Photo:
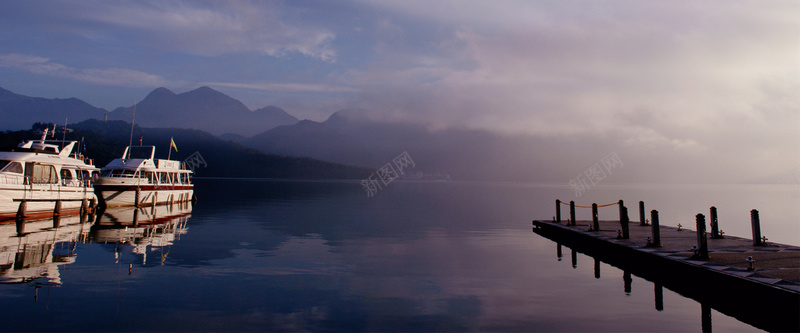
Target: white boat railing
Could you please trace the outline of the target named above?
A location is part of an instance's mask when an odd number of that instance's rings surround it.
[[[34,178],[27,176],[3,173],[0,173],[0,184],[5,185],[28,185],[30,186],[37,185],[35,186],[50,185],[50,187],[59,186],[58,182],[51,181],[49,178]],[[70,180],[62,180],[60,186],[69,187],[84,187],[91,188],[94,182],[90,179],[79,180],[74,178]]]
[[[0,184],[9,185],[23,185],[27,182],[25,182],[25,177],[21,175],[16,175],[0,173]]]

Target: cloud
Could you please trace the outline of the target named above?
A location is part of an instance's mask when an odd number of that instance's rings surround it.
[[[286,83],[237,83],[215,82],[206,82],[201,85],[228,87],[268,91],[311,92],[334,93],[353,93],[360,90],[350,87],[333,85],[321,84]]]
[[[276,3],[259,2],[257,5],[242,1],[224,2],[139,1],[131,2],[114,2],[99,1],[65,4],[76,26],[98,26],[105,31],[109,39],[122,39],[128,36],[140,36],[138,42],[148,47],[207,56],[214,56],[247,52],[257,52],[276,57],[284,57],[296,53],[331,63],[336,61],[337,51],[331,46],[336,34],[328,30],[311,25],[284,19],[287,9]],[[93,34],[89,38],[97,38],[95,28]]]
[[[50,61],[50,59],[31,55],[19,54],[0,54],[0,67],[8,67],[26,71],[37,74],[73,80],[98,85],[133,87],[147,87],[160,86],[165,84],[166,80],[159,76],[129,69],[115,68],[106,68],[102,69],[94,68],[82,69],[69,67],[61,64]]]
[[[449,46],[436,54],[424,54],[429,61],[407,49],[386,49],[381,52],[398,54],[408,60],[398,68],[398,62],[384,63],[383,67],[350,74],[356,86],[364,86],[366,102],[379,109],[382,102],[388,110],[400,110],[447,123],[540,134],[567,134],[586,131],[600,133],[620,130],[619,119],[636,109],[646,108],[659,115],[658,122],[640,124],[668,136],[706,128],[710,121],[732,117],[759,118],[765,97],[764,85],[774,86],[772,99],[783,100],[793,84],[787,79],[800,73],[800,41],[794,31],[800,30],[800,23],[789,14],[792,4],[741,3],[736,6],[722,6],[707,1],[690,5],[666,3],[622,3],[585,7],[577,3],[494,2],[489,5],[479,2],[438,2],[432,5],[413,1],[391,2],[370,2],[371,5],[407,14],[405,21],[432,25],[431,30],[451,30],[448,40],[429,41]],[[407,35],[415,28],[396,23],[392,25],[394,35]],[[455,66],[446,62],[457,55],[471,66]],[[448,10],[435,10],[430,7],[443,6]],[[406,36],[406,40],[429,36]],[[782,122],[777,128],[788,130]]]

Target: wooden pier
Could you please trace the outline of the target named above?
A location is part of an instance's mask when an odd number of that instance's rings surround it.
[[[633,273],[655,283],[657,295],[659,286],[665,287],[752,325],[770,331],[800,331],[800,247],[788,245],[769,243],[760,235],[760,223],[757,210],[752,212],[753,240],[721,234],[715,208],[711,207],[711,232],[706,232],[705,215],[698,214],[694,223],[687,221],[686,225],[693,225],[694,230],[684,227],[659,226],[657,211],[652,211],[649,220],[645,218],[643,202],[639,203],[639,221],[632,223],[628,217],[627,209],[620,199],[619,206],[619,220],[598,220],[597,206],[576,206],[574,202],[570,203],[570,218],[562,222],[560,209],[565,203],[556,200],[557,214],[552,221],[533,221],[533,232],[555,241],[560,249],[563,245],[620,268],[627,274]],[[593,209],[593,221],[575,221],[575,207]],[[599,270],[597,261],[594,269]]]

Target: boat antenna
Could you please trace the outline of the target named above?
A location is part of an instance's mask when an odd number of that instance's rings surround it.
[[[130,159],[130,153],[131,155],[130,148],[132,145],[132,140],[134,127],[135,117],[136,106],[136,102],[135,101],[134,105],[132,118],[130,136],[129,143],[128,150],[127,148],[128,154],[127,159]]]
[[[67,122],[68,118],[66,117],[65,116],[64,133],[62,135],[61,149],[63,149],[64,148],[65,138],[67,130]]]

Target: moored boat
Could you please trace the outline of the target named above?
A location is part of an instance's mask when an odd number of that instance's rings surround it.
[[[101,169],[100,175],[95,183],[95,192],[100,200],[100,204],[106,207],[116,207],[131,206],[138,207],[180,203],[191,201],[193,196],[193,185],[191,179],[192,171],[187,169],[183,162],[172,160],[155,158],[155,146],[128,146],[121,157],[113,160],[107,165]]]
[[[46,140],[47,129],[40,140],[30,140],[19,144],[15,150],[0,152],[0,220],[15,219],[46,218],[55,215],[69,215],[88,211],[97,201],[92,186],[92,179],[98,170],[90,160],[73,151],[77,141]]]

